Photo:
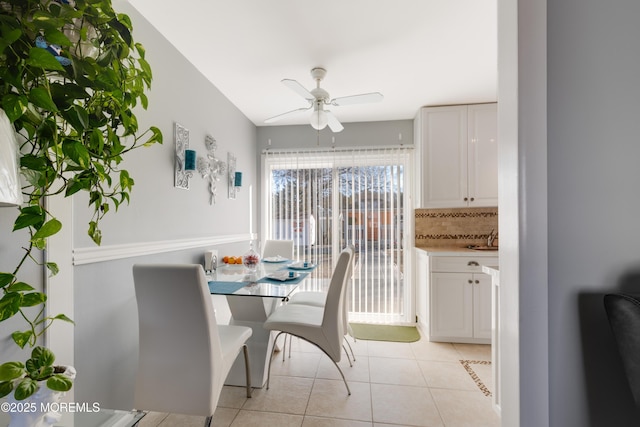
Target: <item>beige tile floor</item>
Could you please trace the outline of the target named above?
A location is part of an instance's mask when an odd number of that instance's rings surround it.
[[[350,397],[335,367],[317,348],[294,338],[291,356],[283,362],[280,354],[274,357],[270,390],[255,389],[252,398],[247,399],[242,387],[224,387],[212,425],[238,427],[246,426],[349,427],[421,426],[436,427],[500,427],[500,422],[491,405],[491,398],[484,394],[461,364],[460,360],[490,360],[490,345],[432,343],[423,339],[414,343],[396,343],[358,340],[352,344],[357,359],[351,368],[344,357],[340,363],[352,392]],[[139,427],[203,427],[204,418],[160,413],[149,413],[139,422]],[[470,365],[488,389],[492,390],[490,365]]]

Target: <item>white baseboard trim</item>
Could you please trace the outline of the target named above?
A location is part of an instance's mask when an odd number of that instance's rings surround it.
[[[73,265],[81,265],[114,260],[155,254],[225,244],[231,243],[244,242],[255,239],[255,234],[238,234],[230,235],[190,239],[135,243],[131,244],[116,245],[93,247],[77,248],[73,250]]]

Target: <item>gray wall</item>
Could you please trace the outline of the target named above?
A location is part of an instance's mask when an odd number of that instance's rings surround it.
[[[549,308],[549,381],[550,425],[559,427],[606,426],[638,426],[638,414],[633,412],[631,398],[624,379],[602,304],[603,294],[614,291],[640,292],[640,228],[638,218],[640,199],[638,195],[640,147],[640,83],[640,57],[638,53],[640,1],[559,0],[547,3],[548,95],[548,241],[549,269],[548,286]]]
[[[164,144],[141,149],[129,156],[122,167],[130,172],[135,182],[130,204],[109,215],[102,224],[103,247],[118,245],[249,234],[249,185],[255,185],[256,172],[255,167],[256,151],[255,126],[193,67],[184,57],[126,2],[115,3],[117,11],[130,15],[133,23],[135,40],[144,44],[154,75],[149,100],[149,109],[137,111],[141,129],[153,125],[158,126],[164,133]],[[133,406],[133,379],[137,358],[137,314],[131,274],[131,265],[138,262],[171,263],[201,262],[205,247],[131,258],[80,265],[74,268],[75,310],[75,364],[78,374],[75,386],[75,401],[100,402],[101,407],[129,409]],[[216,205],[210,206],[207,182],[197,174],[191,180],[191,190],[174,189],[174,149],[173,122],[177,122],[190,130],[190,148],[205,156],[204,139],[210,133],[218,142],[217,156],[226,161],[227,153],[232,152],[237,156],[237,170],[243,172],[243,186],[235,200],[227,199],[227,181],[220,181]],[[85,195],[74,198],[74,250],[95,247],[86,234],[91,212],[87,208],[87,199]],[[226,244],[218,247],[221,253],[243,253],[248,247],[248,242]]]

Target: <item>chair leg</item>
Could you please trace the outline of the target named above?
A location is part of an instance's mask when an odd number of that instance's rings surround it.
[[[251,398],[252,396],[251,378],[250,371],[250,365],[249,361],[248,348],[246,344],[244,344],[243,347],[244,358],[245,362],[246,380],[246,386],[247,398]]]
[[[204,427],[210,427],[212,422],[212,416],[207,416],[205,420]]]
[[[278,337],[284,332],[279,332],[274,339],[273,348],[270,356],[268,370],[268,375],[266,387],[267,391],[269,389],[270,381],[270,372],[274,353],[275,355],[275,350],[276,344]],[[285,338],[286,340],[286,335]]]
[[[350,367],[353,367],[353,365],[350,357],[346,348],[343,343],[343,345],[342,347],[345,353],[347,359],[349,363]]]
[[[316,344],[304,338],[293,334],[289,334],[289,335],[298,337],[312,344],[322,351],[334,364],[338,370],[340,374],[347,389],[348,395],[351,395],[351,392],[343,372],[339,366],[329,355],[326,351]],[[273,357],[273,353],[272,351],[269,362],[268,375],[266,389],[269,389],[271,364]],[[274,340],[274,346],[279,336],[286,332],[279,332],[276,336]]]
[[[351,392],[345,377],[342,371],[336,362],[330,357],[329,358],[334,364],[340,373],[344,383],[347,389],[348,395],[351,395]]]
[[[355,362],[356,358],[352,348],[346,337],[346,335],[344,339],[344,340],[349,348],[350,349],[353,361]]]

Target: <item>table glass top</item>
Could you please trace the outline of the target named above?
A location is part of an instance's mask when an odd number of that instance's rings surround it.
[[[232,266],[228,265],[222,266],[212,273],[207,275],[210,290],[212,294],[230,295],[263,297],[282,298],[289,296],[298,286],[299,280],[306,278],[306,273],[293,272],[294,278],[290,281],[269,280],[267,275],[287,268],[287,266],[279,263],[260,263],[255,273],[251,273],[242,265]]]

